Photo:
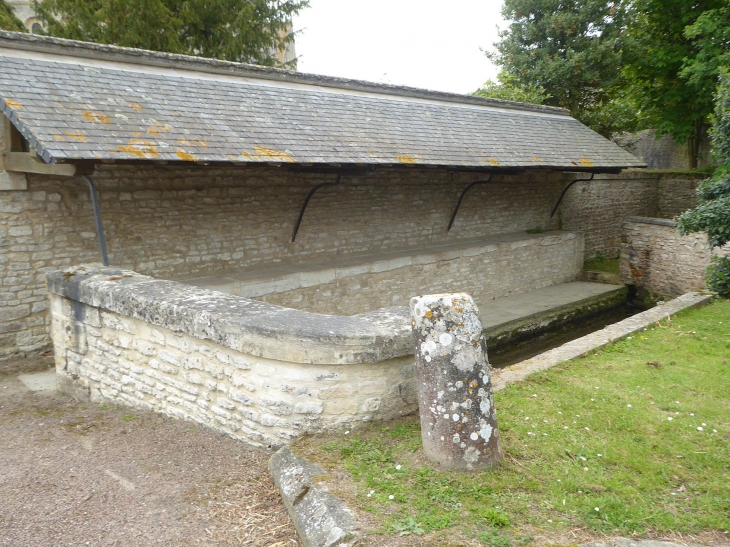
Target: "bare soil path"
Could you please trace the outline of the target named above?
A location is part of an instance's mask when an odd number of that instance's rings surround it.
[[[32,392],[18,378],[19,374],[46,370],[53,364],[50,356],[41,356],[0,363],[0,547],[113,546],[212,546],[299,547],[297,537],[267,470],[269,454],[207,430],[197,425],[134,409],[82,403],[50,392]]]

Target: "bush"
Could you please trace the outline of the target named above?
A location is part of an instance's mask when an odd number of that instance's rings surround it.
[[[709,289],[721,295],[730,295],[730,257],[713,257],[711,264],[706,271],[706,283]]]

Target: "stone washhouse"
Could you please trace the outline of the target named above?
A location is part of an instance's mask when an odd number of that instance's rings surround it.
[[[278,447],[304,432],[340,428],[414,412],[417,402],[408,301],[414,294],[468,292],[480,307],[485,327],[519,322],[502,303],[507,297],[534,304],[546,290],[568,285],[588,298],[622,298],[617,287],[578,282],[585,254],[618,249],[622,221],[632,215],[653,215],[657,200],[657,181],[639,171],[619,172],[644,165],[632,155],[587,128],[559,109],[299,73],[247,65],[0,31],[0,97],[3,161],[0,170],[0,355],[4,358],[54,345],[60,390],[93,401],[109,400],[193,420],[255,445]]]

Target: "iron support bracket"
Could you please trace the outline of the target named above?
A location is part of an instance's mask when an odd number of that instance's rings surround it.
[[[339,185],[341,181],[342,175],[338,174],[335,182],[322,183],[312,188],[307,195],[304,201],[300,211],[292,233],[292,244],[295,240],[303,218],[305,212],[309,202],[315,193],[320,189],[326,187]]]
[[[450,221],[448,225],[447,232],[451,230],[460,207],[465,196],[473,187],[480,184],[484,184],[492,182],[492,175],[490,174],[488,179],[474,182],[467,186],[463,191],[451,216]]]

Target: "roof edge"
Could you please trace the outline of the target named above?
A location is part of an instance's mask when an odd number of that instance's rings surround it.
[[[569,116],[569,112],[562,108],[479,97],[424,89],[306,73],[276,68],[191,56],[57,38],[25,33],[0,30],[0,47],[83,58],[122,62],[150,66],[187,70],[284,82],[303,84],[347,90],[362,91],[386,95],[425,99],[487,107],[491,107]]]

